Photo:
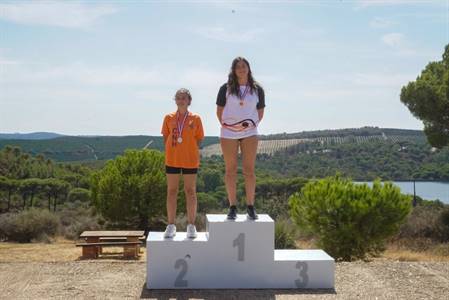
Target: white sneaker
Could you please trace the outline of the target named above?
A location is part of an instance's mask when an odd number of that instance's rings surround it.
[[[187,238],[193,238],[197,237],[197,233],[195,225],[191,224],[188,224],[187,227]]]
[[[169,224],[169,226],[168,224],[164,233],[164,237],[167,238],[171,238],[175,236],[176,234],[176,228],[175,224]]]

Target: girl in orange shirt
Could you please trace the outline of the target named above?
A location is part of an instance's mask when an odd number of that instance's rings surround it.
[[[168,224],[163,237],[172,238],[176,233],[175,219],[176,215],[177,201],[180,174],[182,174],[184,182],[184,190],[186,198],[188,222],[187,229],[187,238],[195,238],[197,235],[195,225],[196,212],[197,208],[196,183],[196,179],[200,161],[199,146],[204,136],[202,124],[200,116],[188,111],[188,106],[191,104],[192,98],[189,90],[182,88],[177,91],[175,95],[175,99],[178,111],[165,115],[161,132],[164,138],[165,150],[165,159],[167,182],[167,206]]]

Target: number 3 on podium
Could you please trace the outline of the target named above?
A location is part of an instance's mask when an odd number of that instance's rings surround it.
[[[296,278],[295,283],[298,288],[302,288],[307,286],[309,279],[307,272],[308,268],[308,267],[307,263],[302,261],[298,261],[296,265],[296,268],[300,270],[299,273],[299,279],[297,279]]]

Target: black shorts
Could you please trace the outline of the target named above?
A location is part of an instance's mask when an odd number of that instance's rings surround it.
[[[166,164],[166,174],[197,174],[198,170],[198,168],[183,168],[167,166]]]

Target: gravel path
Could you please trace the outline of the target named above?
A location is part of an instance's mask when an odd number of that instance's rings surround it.
[[[449,299],[449,262],[403,262],[382,259],[369,262],[336,263],[336,290],[186,290],[182,291],[176,290],[158,291],[145,289],[146,266],[144,261],[84,261],[44,263],[36,262],[0,262],[0,299],[45,299],[49,298],[72,299],[94,298],[99,299],[149,298],[158,299],[187,299],[191,298],[212,299],[369,299]]]

